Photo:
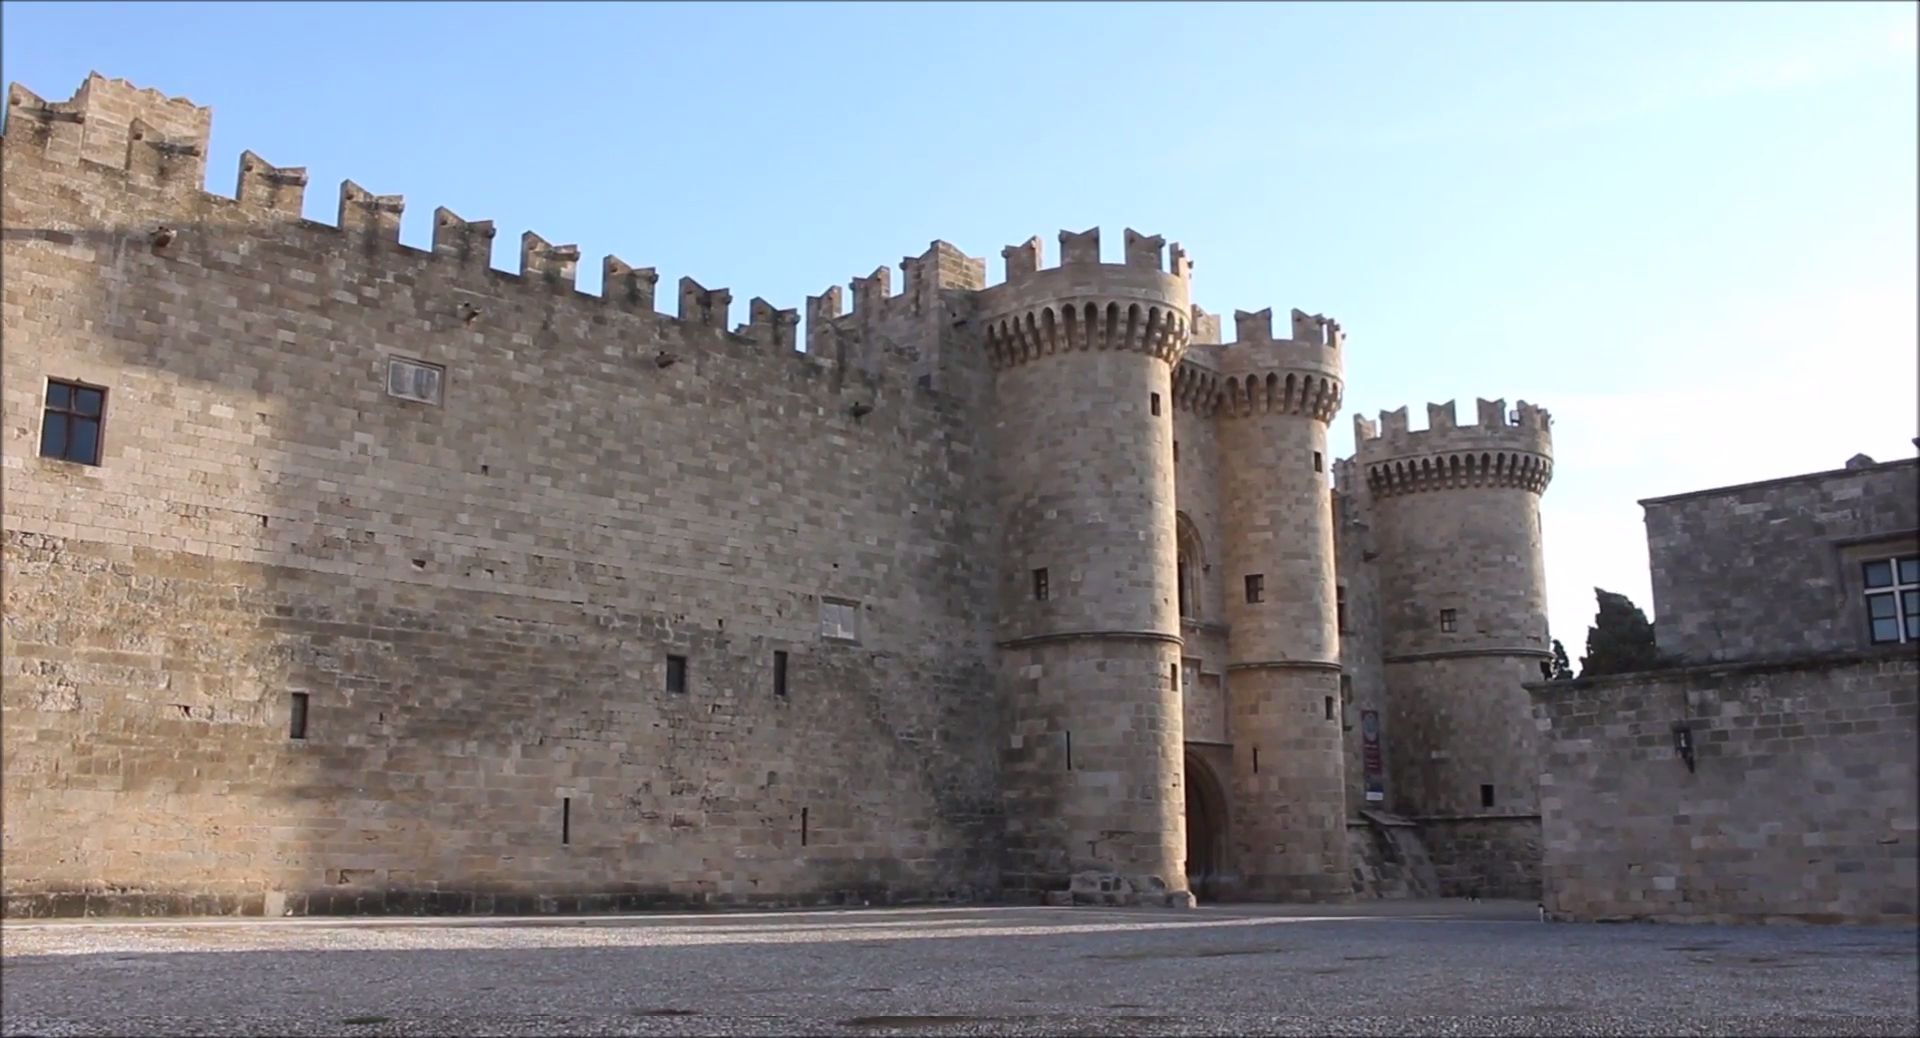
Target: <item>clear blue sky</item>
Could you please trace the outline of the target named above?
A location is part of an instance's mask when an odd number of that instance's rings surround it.
[[[1837,467],[1855,452],[1907,458],[1916,432],[1916,72],[1914,4],[774,4],[4,4],[4,77],[63,100],[91,69],[214,107],[210,188],[229,195],[240,149],[311,171],[306,215],[332,223],[341,179],[408,198],[402,240],[425,247],[435,206],[497,223],[495,266],[514,269],[521,230],[582,246],[582,288],[596,289],[602,253],[734,290],[736,321],[755,294],[784,307],[946,238],[1000,272],[999,248],[1034,235],[1101,225],[1114,259],[1124,225],[1184,243],[1197,260],[1195,300],[1214,312],[1296,307],[1337,317],[1349,331],[1347,411],[1335,421],[1335,450],[1350,453],[1352,414],[1409,405],[1420,427],[1426,401],[1527,398],[1555,412],[1557,473],[1543,506],[1554,633],[1580,655],[1597,585],[1626,592],[1652,613],[1638,498]]]

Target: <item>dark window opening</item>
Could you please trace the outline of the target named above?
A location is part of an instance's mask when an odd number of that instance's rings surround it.
[[[48,379],[40,449],[40,456],[90,465],[99,465],[105,390],[69,382]]]
[[[1333,720],[1335,717],[1335,698],[1327,695],[1324,699],[1325,720]]]
[[[1177,563],[1177,602],[1179,615],[1183,618],[1189,618],[1193,616],[1190,606],[1189,589],[1189,570],[1188,563],[1183,560]]]
[[[289,738],[300,740],[307,738],[307,726],[309,699],[309,693],[297,692],[290,695],[290,721]]]
[[[1172,663],[1170,667],[1169,671],[1172,690],[1179,691],[1181,687],[1180,676],[1180,667],[1178,663]]]
[[[1264,578],[1262,574],[1250,574],[1245,577],[1245,601],[1250,604],[1263,602],[1264,594]]]
[[[784,651],[774,651],[774,695],[784,698],[788,693],[788,653]]]
[[[1352,726],[1348,719],[1353,696],[1351,675],[1342,674],[1340,680],[1340,691],[1342,726],[1342,731],[1350,731]]]
[[[1492,808],[1495,803],[1495,787],[1491,784],[1481,784],[1480,789],[1481,808]]]
[[[1347,616],[1346,588],[1342,587],[1336,587],[1336,625],[1338,634],[1346,634],[1348,629]]]
[[[1033,592],[1035,600],[1046,601],[1049,597],[1049,578],[1047,568],[1037,568],[1032,571]]]
[[[1173,459],[1176,464],[1178,463],[1180,459],[1179,444],[1177,440],[1172,443],[1173,453]]]
[[[666,685],[666,691],[670,694],[684,694],[687,690],[687,657],[670,654],[667,658]]]
[[[1160,394],[1154,393],[1150,395],[1150,411],[1153,416],[1159,416],[1161,412]]]
[[[801,818],[800,841],[802,846],[807,846],[809,838],[809,808],[802,807]]]
[[[1457,611],[1452,609],[1442,609],[1440,613],[1440,629],[1444,632],[1454,632],[1457,628]]]
[[[1065,762],[1067,771],[1073,770],[1072,757],[1071,731],[1069,730],[1064,732]]]
[[[1252,770],[1256,775],[1259,771],[1259,749],[1257,746],[1252,748],[1251,755]]]
[[[562,845],[570,844],[570,815],[571,797],[563,797],[562,806]]]
[[[1324,472],[1324,464],[1323,453],[1319,451],[1312,452],[1313,468],[1314,472]]]

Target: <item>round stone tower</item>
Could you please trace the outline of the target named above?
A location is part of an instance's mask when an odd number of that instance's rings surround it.
[[[1189,343],[1188,263],[1175,244],[1171,271],[1161,269],[1164,241],[1127,232],[1125,264],[1102,264],[1097,230],[1061,234],[1062,265],[1041,270],[1039,238],[1005,250],[1007,281],[981,293],[979,311],[995,373],[995,469],[1003,537],[999,598],[1000,679],[1009,730],[1002,766],[1006,808],[1006,887],[1100,903],[1192,904],[1184,873],[1185,846],[1175,490],[1172,450],[1171,370]]]
[[[1223,391],[1218,420],[1229,657],[1226,678],[1236,811],[1233,835],[1242,896],[1257,900],[1338,901],[1351,895],[1347,853],[1335,568],[1327,432],[1342,397],[1342,337],[1336,323],[1294,311],[1290,337],[1274,340],[1271,311],[1236,314],[1237,341],[1219,350]]]
[[[1356,462],[1364,475],[1379,556],[1379,605],[1387,698],[1386,747],[1393,784],[1389,801],[1400,813],[1422,816],[1530,815],[1538,812],[1536,736],[1525,682],[1542,680],[1541,663],[1550,660],[1539,502],[1552,473],[1550,415],[1523,400],[1509,416],[1503,400],[1479,400],[1477,425],[1456,426],[1454,404],[1428,405],[1428,430],[1409,431],[1406,408],[1382,413],[1379,426],[1356,416]]]

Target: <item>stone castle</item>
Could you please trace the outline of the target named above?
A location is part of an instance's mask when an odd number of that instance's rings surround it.
[[[655,311],[656,272],[607,257],[599,296],[574,290],[578,249],[523,235],[518,275],[491,268],[493,226],[437,210],[429,252],[399,242],[402,199],[343,184],[336,226],[302,218],[306,173],[243,154],[234,198],[203,191],[210,110],[95,74],[65,103],[11,87],[4,138],[5,896],[10,915],[475,911],[998,899],[1181,905],[1201,899],[1324,900],[1399,892],[1532,896],[1539,888],[1538,748],[1527,687],[1549,658],[1538,502],[1553,469],[1547,411],[1483,399],[1467,425],[1443,404],[1415,431],[1404,409],[1356,421],[1357,456],[1331,460],[1327,430],[1344,403],[1342,328],[1321,315],[1236,312],[1231,328],[1190,301],[1193,264],[1180,246],[1127,230],[1119,262],[1107,262],[1098,232],[1062,233],[1053,266],[1037,238],[1003,250],[1004,278],[944,241],[902,262],[899,294],[886,267],[806,301],[805,318],[756,298],[730,328],[731,293],[680,278],[672,317]]]

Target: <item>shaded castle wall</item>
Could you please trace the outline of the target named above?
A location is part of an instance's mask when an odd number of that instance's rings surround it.
[[[1866,922],[1914,925],[1919,908],[1915,743],[1920,704],[1920,664],[1907,646],[1870,652],[1787,661],[1692,667],[1616,677],[1535,684],[1530,690],[1543,739],[1544,906],[1555,918],[1720,922]],[[1676,751],[1674,728],[1690,731],[1694,767]]]
[[[1181,619],[1183,731],[1186,742],[1217,748],[1231,743],[1224,678],[1227,661],[1227,627],[1223,599],[1225,571],[1219,476],[1221,459],[1217,428],[1219,381],[1217,368],[1219,319],[1195,306],[1193,324],[1194,344],[1173,372],[1173,413],[1177,509],[1189,525],[1179,530],[1181,562],[1187,574],[1190,600]],[[1228,778],[1224,772],[1215,778],[1224,785]]]
[[[676,320],[653,312],[653,275],[609,259],[605,299],[571,291],[576,250],[525,237],[520,277],[485,269],[492,228],[441,212],[432,254],[397,244],[400,200],[344,187],[339,228],[298,219],[304,175],[245,158],[238,201],[202,194],[205,109],[97,78],[75,102],[53,106],[15,89],[5,142],[5,885],[9,912],[466,909],[981,896],[997,885],[999,813],[991,642],[992,524],[966,401],[919,388],[914,367],[874,360],[866,370],[793,351],[793,314],[755,302],[744,333],[728,333],[727,293],[683,281]],[[39,458],[36,449],[47,377],[78,379],[107,388],[105,448],[98,468]],[[385,392],[392,355],[445,366],[441,405],[405,402]],[[822,638],[822,598],[856,603],[858,641]],[[686,691],[665,690],[668,654],[688,660]],[[308,696],[306,738],[289,738],[293,694]],[[773,691],[774,652],[788,653],[788,695]]]
[[[1344,761],[1345,804],[1350,818],[1362,810],[1386,811],[1391,800],[1393,785],[1389,764],[1386,693],[1379,624],[1377,546],[1363,488],[1354,485],[1359,476],[1348,459],[1335,466],[1336,490],[1333,499],[1337,589],[1336,622],[1339,629],[1342,688],[1341,720]],[[1370,717],[1375,729],[1373,790],[1381,798],[1369,799],[1367,732],[1365,726]]]

